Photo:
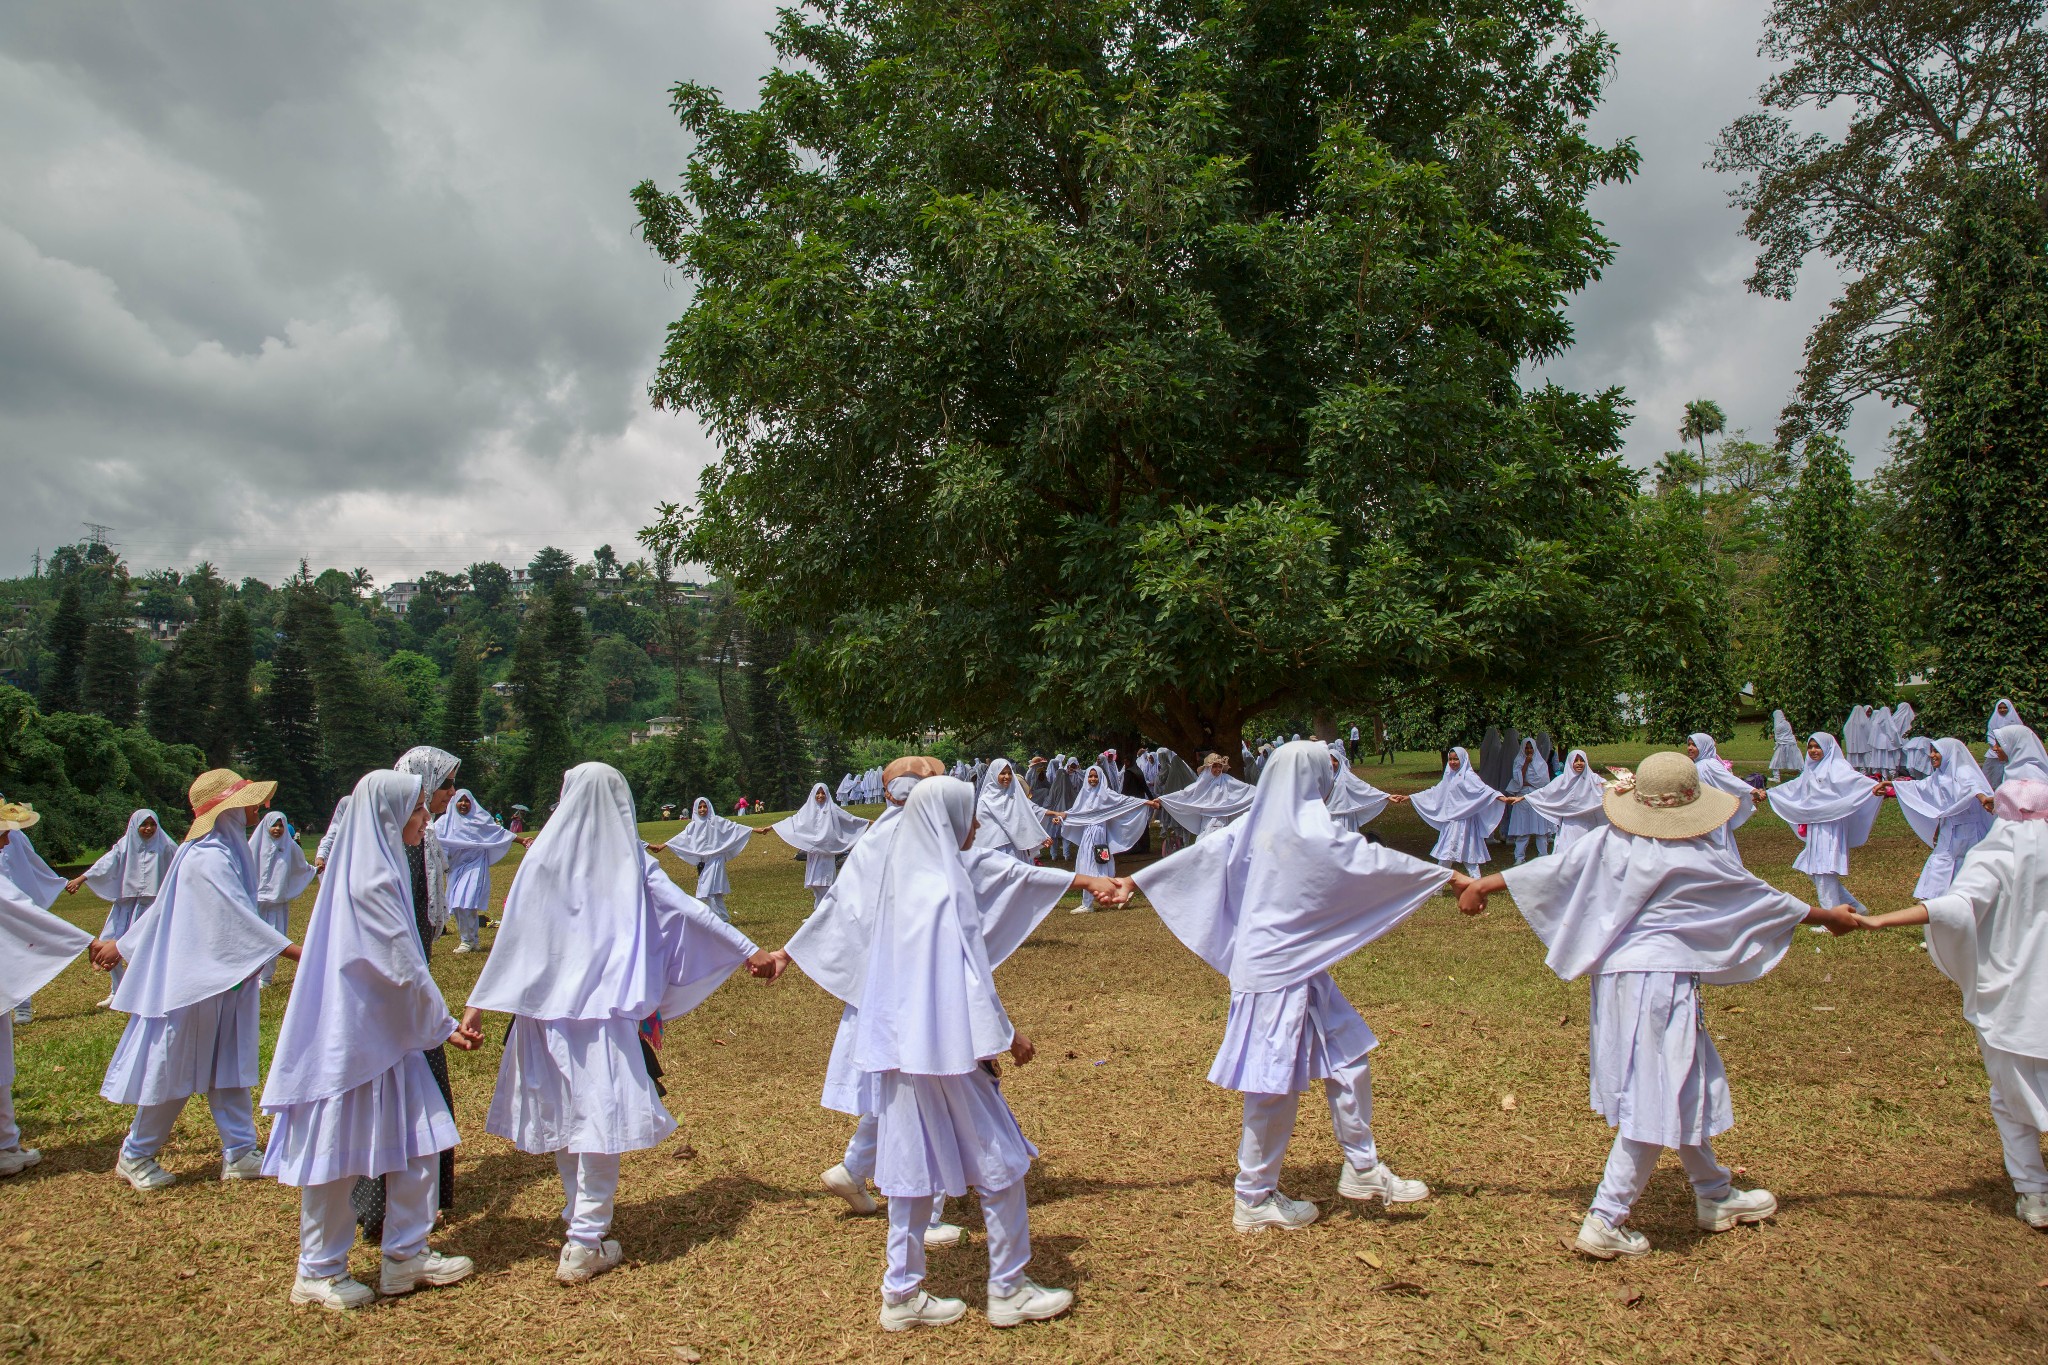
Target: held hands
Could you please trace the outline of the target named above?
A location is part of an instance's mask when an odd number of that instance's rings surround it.
[[[65,883],[64,890],[66,895],[75,894],[85,883],[85,876],[81,874]]]
[[[1114,908],[1122,906],[1128,902],[1131,892],[1127,878],[1112,879],[1086,874],[1078,874],[1075,879],[1077,888],[1089,892],[1100,904]]]
[[[1840,936],[1870,927],[1854,909],[1846,904],[1829,907],[1816,907],[1809,912],[1804,923],[1824,927],[1831,935]]]
[[[771,983],[778,979],[792,960],[784,950],[759,950],[745,961],[749,975]]]
[[[88,948],[88,957],[93,968],[102,971],[110,971],[122,962],[117,942],[111,939],[94,939]]]
[[[648,854],[657,856],[663,851],[664,845],[658,844],[650,843],[645,846]]]
[[[482,1033],[480,1027],[481,1011],[474,1007],[466,1007],[455,1030],[448,1039],[448,1043],[460,1050],[473,1051],[482,1043]]]

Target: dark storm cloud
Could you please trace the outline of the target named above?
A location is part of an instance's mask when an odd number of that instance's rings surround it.
[[[230,572],[278,576],[300,554],[393,576],[491,554],[521,561],[542,543],[624,543],[658,499],[687,494],[709,448],[689,416],[652,413],[643,394],[663,330],[685,301],[633,235],[628,187],[647,174],[672,182],[688,151],[664,96],[677,79],[706,81],[745,101],[769,58],[770,0],[527,0],[481,6],[442,0],[312,6],[245,0],[153,5],[79,0],[1,10],[0,14],[0,425],[0,572],[21,572],[31,550],[73,538],[82,519],[113,523],[139,565],[182,564],[207,554]],[[1644,175],[1597,201],[1622,252],[1612,271],[1573,306],[1580,344],[1545,372],[1582,389],[1621,383],[1639,404],[1628,453],[1642,463],[1667,446],[1686,398],[1717,397],[1737,424],[1767,433],[1792,382],[1801,340],[1831,282],[1786,305],[1743,293],[1747,255],[1721,178],[1701,169],[1713,131],[1747,107],[1764,69],[1754,52],[1761,0],[1600,0],[1589,9],[1622,45],[1621,69],[1597,124],[1602,137],[1637,136]]]

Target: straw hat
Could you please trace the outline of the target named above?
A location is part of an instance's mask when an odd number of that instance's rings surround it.
[[[1702,836],[1724,825],[1738,811],[1739,797],[1712,787],[1701,788],[1696,763],[1681,752],[1663,751],[1648,756],[1632,774],[1610,784],[1602,802],[1609,822],[1626,833],[1661,839],[1682,839]]]
[[[0,832],[9,832],[28,829],[39,822],[39,814],[26,804],[18,803],[0,802]]]
[[[270,800],[278,787],[275,781],[254,781],[243,778],[231,769],[207,770],[198,776],[189,788],[188,797],[194,818],[183,842],[193,842],[213,830],[220,812],[231,809],[258,807]]]

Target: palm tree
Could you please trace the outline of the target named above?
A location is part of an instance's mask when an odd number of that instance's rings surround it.
[[[1679,429],[1681,441],[1697,441],[1699,445],[1701,471],[1699,492],[1703,499],[1707,464],[1705,442],[1706,436],[1721,434],[1725,429],[1726,417],[1720,406],[1713,400],[1702,398],[1686,403],[1684,410],[1684,418]]]
[[[351,587],[358,593],[367,593],[374,587],[374,578],[370,571],[363,567],[356,567],[349,575]]]

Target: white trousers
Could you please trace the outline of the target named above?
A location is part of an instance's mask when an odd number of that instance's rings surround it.
[[[1236,1196],[1248,1205],[1258,1205],[1276,1190],[1286,1150],[1295,1127],[1299,1105],[1299,1095],[1246,1092],[1243,1096],[1243,1123],[1238,1157],[1240,1170],[1235,1182]],[[1379,1163],[1370,1123],[1372,1107],[1369,1053],[1339,1067],[1338,1075],[1323,1082],[1335,1136],[1351,1166],[1363,1174]]]
[[[1849,905],[1864,913],[1868,913],[1868,908],[1849,891],[1838,874],[1812,874],[1820,906],[1830,907],[1841,905]]]
[[[454,908],[452,912],[458,928],[459,942],[474,949],[480,945],[480,910],[473,909]]]
[[[991,1295],[1009,1295],[1021,1285],[1031,1254],[1024,1183],[1021,1179],[998,1191],[978,1190],[988,1236],[989,1273],[988,1290]],[[882,1292],[885,1303],[899,1303],[916,1295],[926,1274],[925,1230],[932,1222],[933,1197],[893,1197],[888,1200],[889,1236]]]
[[[254,1122],[251,1090],[245,1087],[216,1089],[205,1093],[222,1143],[224,1161],[233,1162],[257,1147],[258,1137]],[[138,1106],[131,1128],[122,1145],[122,1156],[136,1160],[153,1156],[163,1148],[190,1096],[151,1105]]]
[[[1663,1148],[1656,1144],[1632,1140],[1617,1134],[1591,1209],[1611,1226],[1620,1226],[1651,1179]],[[1717,1160],[1709,1141],[1677,1149],[1682,1165],[1698,1196],[1712,1199],[1726,1198],[1732,1188],[1731,1172]]]
[[[575,1153],[565,1150],[556,1152],[555,1159],[566,1199],[562,1216],[567,1225],[569,1240],[594,1249],[600,1246],[613,1221],[621,1158],[617,1154]]]
[[[861,1116],[846,1149],[842,1163],[851,1176],[863,1186],[871,1182],[875,1172],[878,1144],[878,1117],[872,1114]],[[946,1200],[944,1196],[931,1197],[930,1227],[942,1223]]]
[[[1513,856],[1514,863],[1518,865],[1526,860],[1528,846],[1532,838],[1535,840],[1537,856],[1546,856],[1549,851],[1549,836],[1543,835],[1514,835]]]
[[[731,917],[725,901],[725,895],[721,893],[698,897],[722,920],[730,924]]]
[[[2003,1149],[2005,1165],[2017,1194],[2048,1193],[2048,1165],[2043,1162],[2042,1134],[2021,1111],[2009,1105],[1994,1083],[1990,1090],[1989,1103]]]
[[[16,1122],[11,1090],[14,1066],[13,1023],[10,1011],[0,1011],[0,1054],[4,1054],[5,1084],[0,1084],[0,1150],[12,1150],[20,1145],[20,1131]]]
[[[297,1274],[310,1280],[346,1274],[348,1254],[356,1238],[357,1220],[350,1196],[356,1180],[352,1177],[301,1189],[301,1249]],[[424,1251],[434,1222],[438,1179],[438,1154],[413,1158],[404,1169],[384,1175],[385,1207],[382,1236],[383,1255],[393,1261],[408,1260]]]
[[[1464,867],[1467,874],[1475,879],[1483,876],[1482,865],[1478,863],[1465,863]],[[1455,868],[1456,864],[1451,859],[1437,859],[1439,865],[1447,869]]]

